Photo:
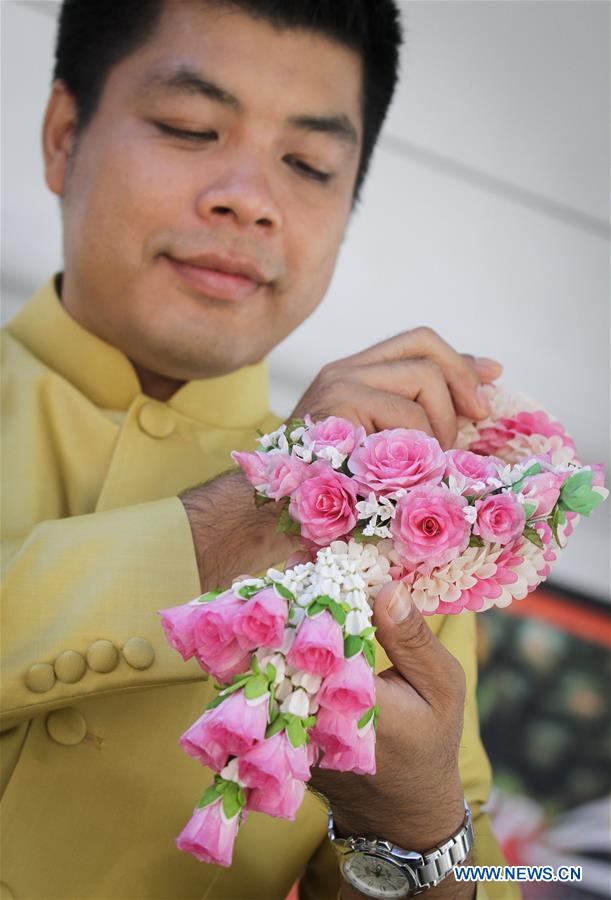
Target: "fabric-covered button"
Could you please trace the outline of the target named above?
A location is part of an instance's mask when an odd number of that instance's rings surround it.
[[[144,404],[140,409],[138,416],[138,421],[141,428],[148,436],[155,438],[161,438],[168,437],[174,430],[176,424],[172,411],[166,406],[160,402],[152,401]]]
[[[35,663],[28,670],[25,677],[26,686],[30,691],[40,693],[47,692],[54,686],[56,678],[53,666],[45,663]]]
[[[73,650],[66,650],[55,660],[54,668],[57,679],[65,683],[74,683],[81,679],[86,670],[86,664],[85,660],[81,654]]]
[[[46,723],[47,732],[52,739],[58,743],[66,746],[75,745],[81,742],[85,736],[87,731],[87,727],[86,722],[81,712],[72,707],[65,708],[53,711],[47,716]]]
[[[92,643],[87,652],[87,663],[92,670],[101,673],[106,673],[115,669],[119,659],[117,650],[110,640],[101,639]]]
[[[132,637],[127,640],[123,646],[122,650],[123,656],[128,664],[132,667],[138,669],[145,669],[151,666],[154,660],[155,656],[153,647],[149,641],[140,637]]]
[[[0,882],[0,900],[14,900],[14,894],[7,884],[4,882]]]

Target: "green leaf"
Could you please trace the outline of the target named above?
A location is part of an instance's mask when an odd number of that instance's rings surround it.
[[[247,600],[249,600],[256,594],[264,589],[266,585],[244,585],[239,589],[238,594],[241,597]]]
[[[265,733],[265,738],[269,738],[282,731],[286,726],[285,718],[283,714],[279,714],[268,726]]]
[[[366,640],[363,643],[363,654],[372,669],[376,668],[375,667],[375,646],[373,642],[374,641]]]
[[[538,504],[536,503],[528,502],[524,504],[525,519],[527,520],[533,516],[537,509]]]
[[[224,696],[216,696],[211,702],[206,705],[205,709],[207,710],[212,709],[218,706],[222,703],[225,698]]]
[[[340,604],[333,599],[329,599],[328,608],[336,622],[341,626],[343,626],[346,619],[346,615]]]
[[[216,589],[207,592],[201,595],[198,599],[198,603],[207,603],[212,601],[216,599],[223,591]]]
[[[299,523],[296,522],[290,517],[287,503],[283,508],[279,516],[276,531],[279,533],[286,533],[292,535],[300,535],[301,531]]]
[[[250,668],[252,672],[256,675],[262,674],[257,657],[253,653],[251,660]]]
[[[207,806],[219,799],[221,795],[218,790],[216,784],[215,784],[208,787],[202,796],[198,804],[198,808],[202,808]]]
[[[223,796],[223,809],[225,816],[229,819],[233,818],[240,810],[242,808],[238,798],[238,794],[239,786],[233,782],[229,782],[230,787],[225,790]]]
[[[376,631],[376,626],[369,626],[362,630],[359,636],[364,639],[369,639],[373,637]]]
[[[275,588],[278,593],[285,599],[290,602],[295,602],[295,597],[293,593],[287,588],[279,582],[273,582]]]
[[[524,528],[523,535],[524,537],[541,549],[544,549],[544,545],[542,540],[537,530],[529,525]]]
[[[273,498],[268,497],[258,492],[255,492],[255,507],[259,508],[269,503],[274,502]]]
[[[363,532],[363,526],[359,526],[354,529],[350,536],[353,539],[358,543],[373,543],[377,544],[380,540],[379,536],[372,535],[374,536],[364,535]]]
[[[327,605],[323,603],[319,600],[314,600],[307,608],[306,612],[309,617],[313,617],[327,608]]]
[[[563,508],[577,513],[584,516],[589,516],[594,508],[603,502],[603,497],[592,488],[593,472],[589,470],[584,470],[568,478],[563,485],[560,494],[560,500]]]
[[[482,538],[474,533],[471,533],[468,546],[471,547],[480,547],[484,546],[484,542]]]
[[[301,719],[296,716],[292,716],[288,724],[287,731],[288,737],[293,747],[298,748],[306,742],[306,733]]]
[[[370,720],[374,715],[375,707],[372,707],[364,713],[362,717],[358,720],[357,724],[357,728],[361,729],[365,727]]]
[[[268,681],[265,675],[259,674],[261,675],[252,676],[246,685],[244,692],[246,699],[255,699],[265,694],[268,690]]]
[[[344,639],[344,658],[351,658],[360,652],[363,647],[363,642],[362,638],[356,635],[347,635]]]
[[[316,723],[316,716],[314,715],[310,715],[312,716],[309,716],[303,720],[303,724],[305,728],[309,728],[313,727]]]
[[[265,673],[269,683],[273,682],[276,677],[277,671],[275,667],[272,663],[267,663]]]
[[[523,472],[521,478],[517,482],[512,485],[512,491],[517,494],[521,489],[526,478],[532,475],[539,474],[541,473],[541,467],[539,463],[535,463]]]

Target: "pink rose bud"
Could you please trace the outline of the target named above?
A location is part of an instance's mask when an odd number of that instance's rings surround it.
[[[256,704],[246,700],[242,691],[237,691],[228,696],[221,704],[205,712],[178,740],[185,752],[201,761],[205,765],[218,772],[226,765],[229,756],[241,756],[258,742],[263,740],[268,722],[267,713],[267,699]]]
[[[519,503],[513,491],[507,491],[500,494],[492,495],[485,499],[476,501],[477,519],[473,528],[474,533],[480,536],[486,541],[506,545],[523,532],[525,524],[525,513],[523,505]]]
[[[222,682],[230,680],[235,675],[247,670],[250,665],[250,654],[240,646],[234,636],[233,623],[235,616],[242,608],[245,601],[234,595],[231,591],[227,591],[215,600],[202,605],[202,609],[194,625],[194,641],[196,648],[196,656],[203,668]]]
[[[333,711],[348,716],[352,716],[362,713],[373,706],[375,702],[374,674],[361,652],[359,653],[349,659],[345,659],[341,667],[325,678],[316,699],[319,704]]]
[[[342,664],[344,657],[343,636],[341,628],[328,611],[325,610],[313,618],[306,616],[298,628],[293,642],[287,656],[287,662],[297,668],[309,673],[323,677],[328,675]]]
[[[254,789],[250,791],[247,800],[246,809],[265,813],[272,816],[286,819],[294,820],[297,812],[303,800],[305,789],[303,782],[298,779],[290,777],[282,786],[264,790],[260,789]]]
[[[251,453],[234,451],[230,455],[241,467],[246,477],[256,490],[264,494],[271,499],[276,500],[289,496],[308,473],[308,465],[302,460],[297,457],[278,451],[270,451],[266,453],[257,451]]]
[[[324,448],[331,447],[344,455],[350,454],[358,444],[365,440],[366,434],[365,429],[361,426],[355,426],[349,421],[339,417],[330,416],[311,425],[303,436],[303,444],[317,454]]]
[[[497,457],[491,456],[482,456],[467,450],[453,449],[446,452],[446,466],[444,477],[452,475],[460,485],[464,483],[463,494],[481,496],[489,489],[486,483],[488,478],[498,478],[499,473],[504,467],[505,463]]]
[[[244,603],[233,619],[233,628],[236,639],[244,650],[252,650],[256,648],[277,648],[282,645],[284,638],[284,630],[288,615],[288,607],[287,602],[273,587],[264,589],[256,594],[248,601]]]
[[[239,778],[250,788],[259,788],[263,791],[271,791],[280,790],[291,775],[290,768],[285,751],[284,742],[285,738],[282,733],[278,733],[270,738],[260,741],[238,759]]]
[[[198,605],[190,603],[157,611],[161,618],[161,623],[169,643],[180,653],[185,661],[193,657],[196,649],[194,635],[194,621],[205,604]]]
[[[530,476],[525,479],[520,490],[528,502],[536,504],[536,510],[530,517],[543,517],[549,515],[558,500],[563,479],[552,473],[548,472]]]
[[[336,471],[325,461],[320,460],[308,466],[308,476],[296,489],[292,495],[289,507],[289,513],[292,519],[300,523],[302,536],[321,546],[325,546],[335,540],[348,534],[356,525],[356,487],[354,480]]]
[[[357,743],[357,729],[358,715],[346,715],[321,705],[316,715],[316,724],[311,728],[309,733],[312,740],[326,752],[331,754],[352,749]]]
[[[233,848],[239,822],[239,813],[228,821],[222,809],[222,800],[219,800],[202,808],[196,808],[191,819],[176,839],[176,846],[181,850],[191,853],[202,862],[213,863],[227,867],[231,865]]]
[[[431,566],[443,566],[465,549],[469,543],[470,526],[465,518],[463,510],[468,504],[465,498],[451,492],[444,487],[433,485],[423,485],[413,489],[398,500],[395,516],[390,525],[391,531],[395,539],[397,552],[406,564],[414,566],[425,562]]]
[[[369,435],[361,446],[356,448],[348,460],[348,468],[354,475],[367,496],[371,490],[378,493],[391,493],[399,489],[408,489],[423,483],[438,483],[442,479],[446,464],[444,452],[436,439],[419,430],[396,428]]]
[[[323,769],[331,769],[339,771],[349,771],[359,774],[376,774],[375,747],[375,731],[371,721],[362,729],[357,729],[357,740],[352,748],[334,751],[326,751],[318,766]]]

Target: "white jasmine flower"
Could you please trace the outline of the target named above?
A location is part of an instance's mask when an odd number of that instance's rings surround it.
[[[221,777],[226,780],[235,782],[242,787],[246,786],[244,782],[239,778],[238,771],[238,758],[234,756],[220,772]]]
[[[319,449],[316,453],[317,457],[323,459],[327,460],[334,469],[339,469],[347,457],[347,454],[343,454],[334,447],[330,446],[326,446]]]
[[[358,635],[366,628],[370,626],[370,618],[360,611],[351,611],[346,617],[346,621],[344,627],[344,633],[351,635]]]
[[[308,463],[312,462],[313,456],[312,449],[299,444],[300,445],[294,445],[292,449],[292,455],[293,455],[303,460],[304,462]]]
[[[285,677],[278,687],[275,690],[275,696],[277,701],[282,702],[291,694],[293,690],[293,686],[289,677]]]
[[[300,687],[308,693],[313,695],[317,693],[322,683],[322,678],[318,676],[302,671],[297,671],[291,678],[292,684],[296,687]]]
[[[477,520],[477,511],[475,506],[470,505],[463,508],[463,514],[467,522],[474,525]]]
[[[310,697],[309,710],[309,715],[313,715],[317,713],[319,709],[319,705],[314,698],[315,697]]]
[[[303,620],[306,614],[304,609],[296,605],[293,605],[289,613],[289,621],[295,628],[299,626]]]
[[[286,713],[290,713],[305,719],[309,714],[309,695],[301,688],[297,688],[288,695],[282,702],[280,706],[280,711]]]

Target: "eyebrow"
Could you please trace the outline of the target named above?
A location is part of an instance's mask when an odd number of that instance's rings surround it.
[[[201,96],[237,111],[243,110],[243,105],[239,99],[196,70],[188,66],[182,65],[174,69],[153,71],[141,81],[137,87],[137,92],[140,96],[159,90],[166,92]],[[358,142],[357,130],[346,114],[325,116],[321,115],[298,115],[289,117],[288,122],[290,126],[303,131],[329,135],[348,145],[356,146]]]

